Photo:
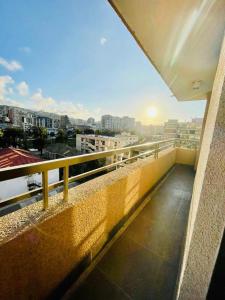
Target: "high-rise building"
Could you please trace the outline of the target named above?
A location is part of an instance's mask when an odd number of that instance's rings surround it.
[[[91,117],[87,119],[87,124],[91,126],[95,124],[95,119]]]
[[[168,121],[164,123],[164,137],[169,139],[170,138],[175,138],[177,137],[178,129],[178,120],[176,119],[169,119]]]
[[[102,129],[109,130],[111,130],[112,132],[113,128],[113,116],[109,115],[104,115],[101,117],[101,121]]]
[[[135,126],[135,119],[127,116],[121,118],[116,116],[108,115],[103,115],[101,119],[102,130],[103,129],[113,131],[120,131],[124,130],[126,131],[130,131],[134,130]]]
[[[135,118],[127,117],[129,116],[124,116],[123,118],[122,116],[121,123],[122,130],[124,130],[129,131],[134,130],[135,126]]]
[[[66,115],[62,115],[61,118],[61,127],[63,128],[67,128],[72,125],[71,124],[69,117]]]

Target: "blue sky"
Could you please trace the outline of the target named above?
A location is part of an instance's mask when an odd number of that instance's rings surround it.
[[[82,118],[93,116],[99,119],[102,114],[108,113],[119,116],[130,115],[147,124],[154,122],[160,123],[169,118],[176,118],[184,120],[203,115],[205,101],[191,102],[177,102],[169,90],[106,0],[28,0],[9,0],[0,2],[0,103],[17,105],[61,113],[66,113],[73,117]],[[155,106],[159,112],[156,121],[148,118],[146,112],[149,106]]]

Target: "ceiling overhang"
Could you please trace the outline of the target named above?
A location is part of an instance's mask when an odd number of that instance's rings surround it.
[[[146,55],[158,71],[171,90],[174,96],[179,100],[198,100],[207,98],[207,94],[211,92],[218,62],[225,29],[225,0],[118,0],[108,0],[111,4],[140,46]]]

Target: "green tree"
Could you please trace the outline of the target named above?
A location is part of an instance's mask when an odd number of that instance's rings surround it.
[[[4,143],[3,142],[4,132],[1,128],[0,131],[0,147],[3,147]]]
[[[55,133],[52,131],[51,133],[50,131],[51,143],[52,145],[53,143],[53,138],[55,137]]]
[[[5,147],[6,146],[11,146],[15,147],[17,146],[21,146],[21,144],[23,140],[24,135],[24,131],[20,128],[6,128],[4,132],[3,138]]]
[[[56,140],[56,143],[65,143],[67,139],[67,135],[65,131],[66,130],[60,129],[59,128],[56,138],[55,142]]]
[[[84,134],[94,134],[94,130],[92,129],[84,129]]]
[[[33,130],[33,135],[35,140],[34,141],[35,148],[36,148],[41,152],[41,156],[43,154],[43,150],[46,145],[47,139],[47,129],[42,127],[34,127]]]

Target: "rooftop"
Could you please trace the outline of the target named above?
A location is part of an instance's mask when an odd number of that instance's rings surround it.
[[[124,135],[124,134],[112,136],[99,135],[89,134],[80,134],[80,136],[84,136],[88,138],[91,138],[95,139],[97,138],[104,139],[117,140],[123,138],[133,137],[136,135]]]
[[[20,165],[33,163],[42,161],[40,158],[35,156],[31,154],[28,151],[21,149],[10,148],[0,149],[0,168],[4,168],[16,166]]]

